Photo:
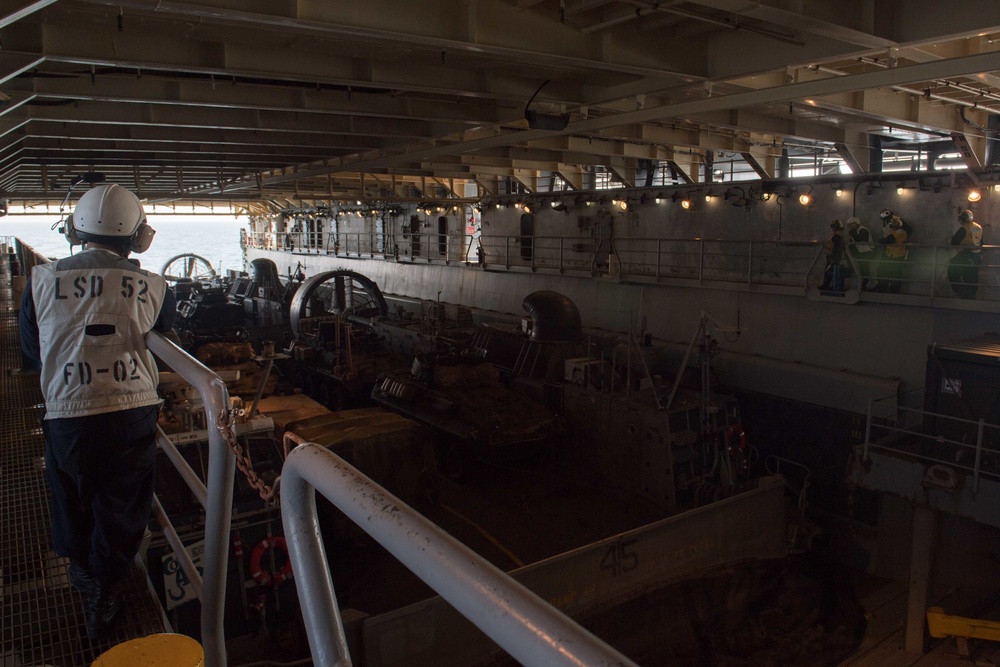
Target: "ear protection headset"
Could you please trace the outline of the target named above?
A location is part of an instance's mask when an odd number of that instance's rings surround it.
[[[58,232],[64,235],[71,247],[82,245],[83,241],[79,237],[73,224],[73,216],[71,212],[66,218],[57,222],[58,228]]]
[[[130,248],[132,252],[143,254],[150,246],[156,232],[148,223],[143,222],[132,236],[130,240]]]

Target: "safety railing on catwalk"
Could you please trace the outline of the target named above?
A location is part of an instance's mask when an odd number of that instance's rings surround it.
[[[469,261],[470,255],[475,258],[473,247],[474,238],[449,233],[403,233],[399,235],[399,242],[394,242],[392,237],[378,233],[339,232],[334,234],[308,233],[304,232],[273,233],[244,234],[243,243],[249,247],[290,252],[298,254],[318,254],[349,258],[386,259],[402,261],[438,262],[448,264]]]
[[[14,236],[0,236],[0,252],[5,256],[9,270],[9,275],[12,300],[15,310],[19,307],[26,281],[32,267],[41,263],[47,263],[49,260],[30,246]]]
[[[551,236],[492,236],[457,238],[442,234],[402,235],[403,242],[395,246],[393,238],[364,234],[327,235],[320,244],[297,233],[289,245],[282,245],[285,234],[248,234],[243,241],[250,247],[355,258],[470,265],[495,270],[522,270],[598,277],[626,281],[727,287],[742,286],[774,288],[795,293],[820,288],[832,291],[856,290],[864,300],[875,294],[899,294],[935,299],[960,299],[1000,302],[1000,246],[984,246],[971,252],[948,245],[908,244],[894,245],[846,243],[835,281],[828,283],[825,247],[818,241],[719,240],[695,238],[638,238],[582,239]]]
[[[223,625],[227,565],[235,466],[235,455],[230,445],[232,425],[230,400],[225,383],[219,376],[158,332],[153,331],[146,335],[147,346],[154,354],[200,393],[206,414],[217,421],[208,429],[209,451],[207,482],[203,482],[162,430],[157,429],[157,442],[205,511],[205,550],[200,571],[195,565],[158,498],[154,495],[153,514],[180,563],[202,606],[201,629],[206,667],[224,667],[227,663]],[[16,259],[22,276],[30,274],[31,267],[50,261],[17,238],[0,238],[12,260]]]
[[[199,572],[158,498],[154,494],[153,513],[201,604],[201,639],[204,649],[206,667],[224,667],[227,663],[223,622],[224,618],[229,543],[236,458],[231,445],[233,424],[228,388],[219,376],[161,334],[153,331],[146,335],[147,346],[155,355],[197,390],[204,405],[209,444],[209,462],[205,481],[193,470],[167,435],[157,427],[157,443],[205,511],[205,549]]]
[[[599,665],[635,665],[632,661],[582,628],[578,624],[428,520],[326,448],[286,432],[285,451],[294,444],[283,465],[281,479],[281,507],[283,523],[314,664],[327,667],[352,665],[315,509],[317,491],[378,542],[521,664],[562,666]]]
[[[905,404],[921,400],[924,390],[920,388],[906,394],[870,401],[867,415],[865,436],[857,455],[861,470],[868,471],[873,453],[888,454],[919,466],[924,487],[948,488],[953,492],[965,487],[974,496],[980,491],[984,479],[996,485],[1000,480],[1000,425],[989,423],[982,419],[970,419],[937,412]],[[944,391],[961,391],[960,384],[950,389],[948,385],[961,380],[945,380]]]

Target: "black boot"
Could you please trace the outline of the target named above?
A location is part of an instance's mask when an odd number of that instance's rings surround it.
[[[89,598],[97,595],[99,586],[98,582],[94,579],[92,574],[83,566],[73,561],[68,568],[68,577],[72,586]]]
[[[110,587],[98,587],[97,594],[89,598],[87,616],[87,633],[91,642],[96,642],[104,638],[111,629],[122,607],[122,601],[119,595],[113,592]]]

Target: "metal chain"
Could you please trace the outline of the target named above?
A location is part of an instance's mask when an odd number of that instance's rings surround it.
[[[267,485],[264,481],[254,470],[248,453],[244,451],[236,436],[236,419],[239,411],[222,409],[216,425],[229,447],[234,453],[237,466],[242,473],[251,487],[257,490],[262,500],[271,505],[277,504],[278,498],[280,476],[276,479],[273,487]]]

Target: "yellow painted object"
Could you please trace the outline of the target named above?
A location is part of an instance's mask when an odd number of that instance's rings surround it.
[[[1000,641],[1000,622],[946,615],[941,607],[931,607],[926,610],[930,636],[937,638],[942,638],[950,636],[965,638],[983,639],[993,641]]]
[[[195,640],[185,635],[163,633],[132,640],[119,644],[102,654],[92,663],[92,667],[204,667],[204,653],[200,644]]]

